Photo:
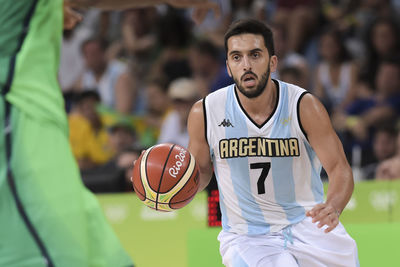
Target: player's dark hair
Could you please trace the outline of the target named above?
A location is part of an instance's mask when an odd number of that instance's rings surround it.
[[[265,46],[269,52],[270,56],[275,55],[274,45],[273,40],[273,35],[271,29],[266,25],[264,23],[254,19],[243,19],[235,22],[231,25],[225,34],[224,38],[224,42],[225,52],[228,53],[228,48],[227,43],[229,38],[233,36],[249,33],[252,34],[262,35],[264,40]]]

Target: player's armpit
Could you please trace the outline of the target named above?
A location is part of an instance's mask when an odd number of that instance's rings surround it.
[[[212,175],[212,166],[208,144],[206,140],[205,133],[205,126],[203,104],[201,100],[194,104],[190,112],[187,125],[189,136],[189,142],[188,149],[195,158],[199,166],[200,170],[200,184],[199,191],[203,190],[209,183],[211,179]]]

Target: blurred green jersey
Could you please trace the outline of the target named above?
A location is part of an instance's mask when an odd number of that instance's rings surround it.
[[[85,188],[81,181],[79,170],[71,151],[68,140],[68,127],[63,98],[58,84],[57,77],[63,22],[63,0],[0,0],[0,195],[0,266],[17,267],[30,266],[77,266],[133,266],[132,262],[109,225],[94,195]]]

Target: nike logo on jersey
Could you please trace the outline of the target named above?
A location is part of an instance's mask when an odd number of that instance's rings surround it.
[[[230,127],[234,127],[230,121],[229,119],[225,119],[217,126]]]

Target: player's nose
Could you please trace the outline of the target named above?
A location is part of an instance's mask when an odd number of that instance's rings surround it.
[[[244,71],[248,71],[251,70],[251,63],[248,57],[246,55],[243,59],[243,69]]]

